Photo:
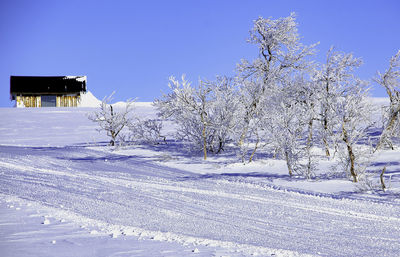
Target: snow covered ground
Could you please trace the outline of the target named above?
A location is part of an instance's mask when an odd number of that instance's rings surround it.
[[[86,116],[94,108],[58,108],[22,109],[2,108],[0,115],[0,256],[258,256],[400,256],[400,199],[398,194],[400,168],[399,151],[383,151],[369,169],[378,171],[387,164],[387,174],[392,177],[390,192],[360,192],[354,183],[330,173],[327,163],[321,161],[317,180],[309,181],[299,178],[289,178],[283,162],[260,158],[253,163],[244,165],[229,153],[210,157],[208,161],[203,161],[200,154],[196,156],[187,153],[178,142],[169,141],[167,145],[111,148],[106,145],[108,140]],[[155,117],[151,104],[137,103],[136,112],[144,117]]]

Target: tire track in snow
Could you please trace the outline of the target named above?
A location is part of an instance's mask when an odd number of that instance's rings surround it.
[[[396,217],[388,217],[379,215],[357,212],[349,210],[344,211],[337,209],[318,206],[318,210],[315,206],[303,204],[296,202],[283,202],[279,200],[249,195],[236,194],[223,192],[224,191],[205,190],[187,187],[181,185],[177,186],[173,186],[153,181],[149,182],[132,180],[127,178],[122,179],[116,178],[112,178],[99,175],[95,176],[84,173],[72,174],[68,172],[59,171],[48,169],[38,168],[30,169],[25,166],[12,164],[13,163],[7,163],[0,161],[0,166],[7,167],[12,169],[34,173],[52,174],[53,175],[84,179],[91,181],[100,181],[106,184],[112,184],[118,186],[122,186],[133,189],[140,187],[145,190],[148,190],[149,188],[156,189],[161,192],[164,191],[188,192],[216,197],[222,197],[246,201],[251,201],[257,203],[266,203],[273,204],[304,210],[339,216],[349,216],[360,219],[364,219],[374,221],[379,221],[383,222],[388,221],[393,221],[400,222],[400,218]],[[291,194],[298,195],[297,193],[287,192],[280,192],[283,194]],[[357,200],[356,200],[351,204],[356,204]],[[272,189],[268,189],[272,191],[279,191]],[[316,197],[315,198],[320,199],[320,197]]]
[[[318,209],[311,205],[307,205],[296,202],[284,202],[275,199],[255,196],[251,195],[245,195],[228,193],[220,191],[208,190],[204,190],[195,188],[191,188],[180,185],[178,186],[173,186],[153,181],[150,182],[138,181],[126,178],[122,179],[102,176],[83,173],[72,174],[69,172],[65,172],[48,169],[38,168],[30,169],[25,166],[8,163],[0,161],[1,166],[17,170],[29,172],[37,174],[38,173],[49,174],[82,179],[86,179],[90,181],[99,181],[108,184],[112,184],[118,186],[124,186],[128,188],[134,189],[139,187],[143,190],[149,190],[149,188],[155,189],[161,192],[165,191],[186,192],[211,196],[216,197],[221,197],[258,203],[265,203],[274,204],[282,206],[321,213],[348,217],[349,216],[360,219],[365,219],[375,221],[395,221],[399,222],[400,218],[394,217],[389,217],[378,215],[356,212],[349,210],[344,211],[339,209],[329,208],[318,206]],[[280,192],[286,194],[294,194],[290,192]],[[271,191],[276,191],[278,190],[268,189]],[[45,181],[41,180],[39,181],[42,183]],[[295,192],[294,195],[298,195]]]
[[[194,181],[163,178],[135,174],[138,167],[130,167],[127,162],[106,164],[98,160],[90,162],[85,166],[73,165],[66,169],[71,162],[54,158],[50,152],[49,156],[39,158],[35,157],[4,158],[0,159],[0,170],[5,175],[0,178],[1,184],[12,183],[7,186],[23,186],[23,193],[14,188],[13,194],[22,196],[26,193],[36,193],[42,199],[32,199],[54,207],[62,201],[73,201],[71,210],[86,216],[121,225],[136,225],[153,230],[173,231],[186,236],[194,235],[219,241],[242,242],[248,239],[250,245],[261,246],[270,246],[304,252],[316,252],[319,244],[318,239],[326,233],[332,238],[330,245],[325,238],[322,253],[328,255],[347,255],[344,253],[363,253],[362,245],[353,251],[347,248],[338,252],[337,248],[341,243],[334,237],[347,239],[349,245],[361,240],[377,246],[375,242],[377,237],[382,241],[389,242],[396,248],[396,235],[400,234],[396,227],[400,227],[398,215],[391,218],[390,211],[377,215],[372,212],[387,207],[382,204],[372,204],[370,213],[364,201],[346,201],[301,195],[297,193],[261,188],[250,184],[212,179]],[[162,171],[162,165],[141,165],[141,169],[154,169],[147,171],[152,174]],[[297,232],[308,239],[305,246],[304,241],[289,235]],[[60,186],[69,186],[70,195],[65,195]],[[111,173],[102,172],[103,167],[120,171]],[[93,189],[103,190],[105,195],[90,191]],[[136,223],[129,220],[129,215],[140,220]],[[356,230],[362,230],[362,234],[351,234]],[[152,217],[156,219],[149,223],[146,219]],[[29,190],[45,190],[42,192],[29,192]],[[23,180],[36,175],[37,179]],[[285,244],[280,243],[285,239],[289,241]],[[138,208],[138,212],[129,208]],[[376,250],[369,253],[380,253]],[[179,217],[173,217],[177,212]],[[78,152],[73,155],[83,154]]]

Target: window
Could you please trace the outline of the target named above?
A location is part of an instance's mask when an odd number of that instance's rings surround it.
[[[44,107],[56,107],[56,96],[54,95],[42,95],[41,98],[41,106]]]

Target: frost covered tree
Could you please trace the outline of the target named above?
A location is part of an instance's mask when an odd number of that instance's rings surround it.
[[[260,139],[262,132],[262,127],[261,122],[265,119],[264,112],[267,109],[265,105],[269,102],[263,99],[269,94],[260,95],[260,91],[261,87],[257,80],[253,78],[238,78],[239,90],[239,110],[237,117],[237,130],[235,134],[235,139],[240,150],[240,157],[244,163],[251,142],[255,145],[249,158],[249,162],[251,162],[255,153],[259,147]]]
[[[285,160],[288,170],[290,176],[292,176],[296,173],[300,172],[301,168],[300,161],[304,148],[299,142],[303,135],[304,123],[300,116],[301,114],[300,109],[301,107],[299,103],[296,103],[290,95],[290,91],[284,90],[281,95],[280,100],[273,108],[273,114],[267,125],[269,125],[268,131],[271,133],[271,137],[270,141],[276,150],[277,156]]]
[[[371,125],[371,107],[367,101],[368,93],[367,83],[358,79],[354,74],[354,70],[362,65],[362,60],[354,57],[351,53],[343,53],[335,50],[332,46],[328,51],[326,63],[315,73],[314,79],[320,96],[320,115],[322,140],[327,156],[330,156],[329,147],[333,145],[341,157],[344,168],[348,171],[354,182],[358,182],[358,173],[364,169],[364,159],[367,159],[368,151],[363,150],[368,145],[362,145],[361,141],[367,137],[367,130]]]
[[[272,91],[279,86],[279,80],[286,76],[290,76],[291,72],[303,70],[309,67],[311,62],[307,57],[313,54],[315,45],[305,46],[301,45],[294,12],[289,17],[273,20],[260,17],[254,21],[254,25],[250,33],[249,43],[258,45],[259,55],[252,63],[244,59],[237,67],[238,73],[238,79],[241,86],[242,104],[244,107],[242,126],[242,130],[237,145],[242,146],[249,133],[259,134],[259,121],[263,119],[260,115],[264,113],[262,109],[265,108],[265,102],[268,102]],[[258,147],[256,143],[255,149]]]
[[[171,76],[169,86],[172,92],[163,95],[162,99],[157,99],[154,103],[158,111],[158,115],[163,118],[167,118],[172,120],[178,125],[177,138],[189,142],[197,148],[203,150],[204,159],[207,159],[207,152],[219,153],[225,149],[226,144],[232,140],[238,125],[237,120],[239,108],[238,94],[233,79],[224,76],[218,77],[215,81],[199,80],[199,85],[195,87],[182,76],[181,83]]]
[[[301,103],[301,113],[303,121],[306,127],[305,129],[306,133],[305,149],[307,161],[303,172],[306,177],[309,178],[314,175],[314,172],[317,161],[313,152],[314,148],[315,140],[314,132],[316,129],[315,123],[318,121],[318,111],[320,100],[318,96],[318,89],[312,81],[302,80],[298,90],[297,91],[296,102]]]
[[[290,176],[298,174],[310,179],[314,174],[316,160],[312,154],[312,133],[313,127],[310,123],[315,115],[313,113],[314,107],[312,88],[312,84],[305,80],[304,75],[298,74],[296,76],[290,77],[286,77],[282,79],[282,85],[270,99],[271,104],[268,109],[269,116],[264,121],[263,126],[270,138],[264,140],[268,142],[267,146],[272,148],[278,158],[285,160],[288,170]]]
[[[88,115],[88,117],[91,121],[96,122],[99,126],[99,131],[105,131],[107,135],[111,138],[109,144],[113,147],[120,136],[121,131],[130,124],[131,120],[130,113],[133,106],[134,100],[127,100],[125,105],[126,106],[122,108],[114,108],[112,104],[109,103],[113,100],[114,91],[111,95],[104,98],[103,99],[100,105],[100,110],[94,112]]]
[[[376,146],[376,151],[383,146],[381,145],[389,145],[393,150],[393,146],[391,138],[394,136],[400,137],[400,50],[391,58],[389,68],[382,74],[378,72],[377,77],[373,80],[384,87],[387,93],[390,100],[390,104],[386,114],[386,120],[387,120],[378,143]]]
[[[288,91],[290,95],[286,98],[291,98],[293,103],[291,106],[295,106],[297,110],[296,113],[297,125],[301,134],[301,142],[298,148],[303,157],[306,159],[305,164],[300,165],[297,173],[304,176],[309,179],[316,174],[314,173],[317,162],[316,154],[314,153],[315,135],[316,128],[315,124],[318,118],[320,99],[318,96],[318,89],[309,77],[310,73],[306,72],[299,75],[289,84],[293,85]]]
[[[204,159],[207,160],[207,152],[210,146],[208,140],[210,137],[210,115],[211,105],[210,96],[211,88],[205,83],[201,81],[197,87],[192,87],[190,82],[183,75],[180,83],[175,77],[171,77],[168,85],[171,91],[169,94],[164,94],[161,99],[155,99],[154,104],[158,110],[158,114],[161,118],[173,120],[178,126],[177,136],[181,139],[189,142],[198,147],[203,151]]]
[[[372,124],[371,121],[371,117],[372,107],[367,98],[369,90],[366,86],[366,82],[360,81],[355,81],[354,84],[339,89],[341,94],[334,105],[337,122],[335,129],[337,132],[338,142],[342,142],[339,146],[341,150],[338,152],[342,155],[342,159],[344,162],[344,166],[349,172],[354,182],[358,182],[360,173],[364,172],[370,152],[367,137],[367,133]]]
[[[332,143],[333,129],[336,119],[335,106],[336,102],[341,96],[342,93],[341,88],[348,84],[353,78],[353,73],[354,69],[359,67],[362,63],[361,59],[355,58],[351,53],[347,54],[336,51],[332,46],[327,53],[326,63],[320,66],[320,68],[315,70],[314,78],[315,85],[318,89],[318,95],[320,106],[319,120],[320,120],[322,128],[321,132],[323,144],[325,148],[326,155],[330,156],[329,148]]]
[[[206,81],[202,83],[208,84],[207,85],[210,90],[210,110],[209,115],[210,119],[210,150],[215,153],[219,153],[224,150],[227,143],[233,140],[239,125],[236,118],[241,117],[239,99],[234,80],[225,76],[222,76],[213,81]]]

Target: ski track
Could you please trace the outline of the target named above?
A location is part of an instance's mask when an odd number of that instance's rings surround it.
[[[325,256],[397,256],[400,252],[400,207],[395,205],[360,200],[338,199],[308,195],[276,189],[244,181],[227,180],[222,177],[214,178],[204,178],[186,171],[166,167],[136,156],[123,156],[81,147],[22,147],[0,146],[0,193],[31,201],[92,220],[96,223],[142,230],[148,233],[157,232],[172,235],[186,243],[194,242],[222,246],[256,249],[269,253],[275,249],[289,250],[288,255],[303,254],[313,254]]]

